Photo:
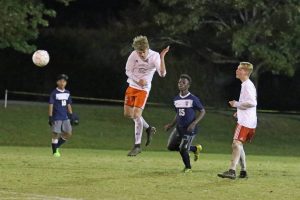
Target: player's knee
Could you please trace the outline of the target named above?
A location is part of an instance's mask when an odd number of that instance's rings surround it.
[[[131,113],[125,112],[124,113],[124,117],[129,118],[133,118]]]
[[[142,116],[140,115],[142,114],[134,112],[132,118],[134,119],[136,119]]]
[[[234,149],[239,148],[239,147],[241,144],[241,142],[236,140],[234,140],[232,144],[232,148]]]
[[[63,138],[66,140],[70,139],[72,136],[72,132],[67,132],[69,133],[64,133]]]
[[[167,147],[168,150],[171,151],[178,151],[179,150],[178,146],[176,146],[172,144],[168,144]]]
[[[187,144],[182,144],[181,146],[180,144],[179,151],[182,153],[189,151],[188,150]]]

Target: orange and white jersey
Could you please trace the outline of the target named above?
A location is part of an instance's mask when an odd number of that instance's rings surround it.
[[[136,51],[133,51],[128,58],[126,65],[126,74],[128,78],[127,81],[128,82],[130,87],[141,90],[145,90],[149,93],[151,89],[151,83],[155,72],[157,71],[160,76],[163,77],[166,75],[166,72],[162,72],[161,67],[160,68],[161,64],[160,54],[150,49],[147,57],[144,61],[139,57]],[[147,85],[143,87],[137,84],[137,82],[142,79],[147,82]]]
[[[257,96],[256,89],[254,85],[250,79],[244,81],[241,86],[241,90],[239,100],[236,104],[235,107],[237,107],[237,112],[238,124],[239,124],[245,127],[253,129],[256,128],[257,124],[257,116],[256,112],[257,100]]]

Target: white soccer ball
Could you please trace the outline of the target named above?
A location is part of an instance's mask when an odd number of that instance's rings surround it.
[[[32,57],[32,60],[35,65],[39,67],[43,67],[47,65],[49,62],[50,58],[48,52],[45,50],[39,50],[35,51]]]

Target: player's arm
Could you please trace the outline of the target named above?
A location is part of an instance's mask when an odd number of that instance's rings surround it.
[[[169,50],[169,46],[165,48],[165,50],[164,48],[160,54],[160,69],[159,67],[158,72],[161,77],[165,77],[166,75],[166,69],[165,60],[165,56],[168,52]]]
[[[176,114],[171,123],[165,125],[164,127],[165,131],[167,131],[174,127],[176,124],[177,115]]]
[[[52,117],[53,113],[53,104],[49,104],[48,109],[48,116],[51,117]]]
[[[49,118],[48,123],[51,127],[52,126],[54,121],[53,120],[53,104],[49,104],[48,109],[48,116]]]
[[[192,132],[195,128],[198,123],[202,120],[206,113],[205,109],[204,108],[200,110],[197,110],[195,111],[196,117],[194,121],[190,124],[187,130],[190,132]]]
[[[68,113],[72,115],[73,113],[72,107],[70,103],[69,105],[68,103],[67,108]]]
[[[243,110],[257,106],[256,93],[255,89],[253,88],[246,87],[245,90],[244,95],[246,96],[246,100],[244,101],[238,101],[232,100],[234,101],[229,101],[230,106],[233,107]]]

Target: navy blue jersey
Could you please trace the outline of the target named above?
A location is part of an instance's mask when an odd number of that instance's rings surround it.
[[[68,118],[68,116],[67,105],[72,103],[72,98],[71,100],[70,92],[67,90],[61,90],[57,88],[50,94],[49,104],[53,104],[53,115],[52,113],[53,120],[67,120]]]
[[[188,95],[183,96],[179,95],[174,98],[174,104],[177,115],[177,126],[186,128],[195,120],[196,116],[195,110],[196,111],[200,111],[204,108],[199,99],[199,98],[190,93],[186,94]]]

